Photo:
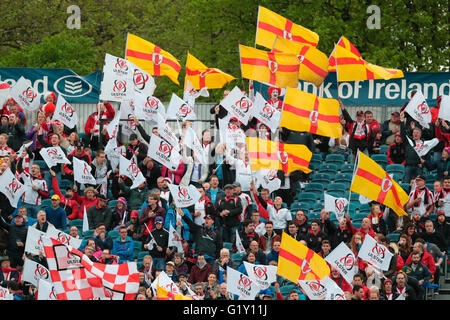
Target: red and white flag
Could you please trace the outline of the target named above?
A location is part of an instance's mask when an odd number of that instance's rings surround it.
[[[178,97],[175,93],[173,93],[167,110],[166,117],[168,119],[172,119],[180,121],[191,120],[196,120],[197,117],[192,106],[182,99]]]
[[[70,128],[74,128],[77,125],[78,121],[78,116],[74,107],[67,102],[63,97],[62,95],[59,95],[57,101],[54,114],[53,115],[52,121],[59,121],[63,123],[65,125]]]
[[[262,290],[267,289],[270,285],[276,281],[277,275],[276,276],[277,270],[277,266],[269,265],[258,265],[250,263],[246,261],[243,261],[248,275],[250,279],[254,281],[260,288]]]
[[[419,124],[428,129],[429,125],[432,121],[432,117],[430,109],[421,91],[417,91],[408,103],[404,110],[406,112],[415,120],[419,122]]]
[[[42,148],[39,152],[49,168],[51,168],[57,165],[58,164],[69,164],[71,163],[67,158],[60,146],[58,146],[54,147]]]
[[[91,172],[92,168],[85,161],[78,159],[74,156],[73,158],[74,180],[82,184],[87,184],[96,185],[96,179],[92,176]]]
[[[178,167],[182,157],[179,153],[176,148],[167,141],[152,133],[148,149],[148,156],[154,160],[160,163],[164,166],[172,170],[176,170]]]
[[[0,177],[0,192],[4,194],[7,198],[12,206],[16,209],[19,200],[25,191],[25,187],[15,176],[9,168],[7,168]]]
[[[168,246],[171,247],[175,247],[177,248],[177,252],[183,252],[182,241],[183,240],[180,235],[174,227],[170,223],[169,231],[169,235]]]
[[[329,276],[325,276],[325,277],[319,280],[298,280],[298,282],[301,287],[303,291],[308,297],[311,300],[345,300],[345,296],[342,290]]]
[[[338,221],[340,222],[343,220],[345,213],[345,208],[348,204],[348,200],[344,198],[337,198],[325,193],[324,196],[324,208],[326,211],[335,213],[336,216]]]
[[[146,180],[138,166],[134,161],[129,160],[123,156],[120,156],[119,173],[119,175],[124,175],[130,178],[133,182],[131,189],[133,189],[137,187],[141,184],[146,181]]]
[[[255,98],[254,102],[254,106],[250,110],[251,116],[255,117],[262,123],[269,127],[272,132],[275,132],[278,128],[280,123],[281,117],[281,113],[275,107],[268,103],[259,92],[257,92]]]
[[[199,200],[201,196],[199,192],[195,186],[191,185],[187,186],[171,184],[167,184],[172,195],[176,207],[185,208],[194,205]]]
[[[239,296],[239,300],[253,300],[260,290],[260,287],[254,282],[250,278],[250,277],[238,271],[233,269],[228,266],[226,270],[227,278],[227,291],[231,293]]]
[[[21,76],[15,84],[10,90],[9,94],[16,102],[22,109],[29,111],[35,111],[39,109],[40,105],[41,96],[32,86],[30,81]]]
[[[242,91],[237,85],[220,103],[226,110],[230,113],[231,117],[235,117],[241,122],[247,126],[249,118],[252,113],[251,110],[253,106],[253,102],[247,97],[246,93]]]
[[[24,261],[24,266],[22,276],[22,280],[30,283],[35,286],[37,286],[40,279],[48,282],[51,283],[51,279],[49,270],[44,266],[31,259],[25,258]]]
[[[366,261],[371,265],[377,269],[385,271],[389,269],[390,260],[392,259],[393,255],[389,250],[389,249],[384,246],[380,244],[373,238],[370,235],[366,234],[363,244],[360,249],[358,253],[358,257]]]
[[[56,296],[54,287],[52,283],[45,280],[39,279],[37,286],[37,300],[58,300]]]
[[[70,246],[65,245],[54,239],[44,237],[43,239],[45,254],[50,272],[51,278],[55,289],[55,293],[58,300],[83,300],[100,299],[123,300],[133,300],[138,291],[139,285],[139,276],[136,263],[132,262],[110,265],[92,262],[84,253]]]
[[[414,145],[413,141],[408,137],[407,138],[409,143],[413,148],[416,152],[419,157],[422,157],[426,155],[430,151],[438,144],[439,144],[439,139],[435,138],[431,139],[432,140],[423,141],[421,140]]]
[[[357,258],[347,245],[342,241],[330,254],[325,257],[325,260],[331,265],[337,268],[345,280],[350,284],[351,284],[353,280],[353,276],[358,272],[358,262]]]
[[[134,105],[135,109],[134,111],[136,115],[139,119],[145,119],[145,121],[152,123],[158,123],[158,115],[164,117],[166,112],[164,106],[161,101],[157,98],[149,95],[141,94],[135,94],[134,100]]]
[[[134,95],[133,69],[134,65],[127,60],[119,57],[116,57],[106,53],[105,58],[105,63],[103,69],[103,78],[101,82],[99,99],[106,101],[118,101],[116,102],[128,101],[132,99]]]

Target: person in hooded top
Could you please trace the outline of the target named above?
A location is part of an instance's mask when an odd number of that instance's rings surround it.
[[[317,253],[321,250],[322,241],[326,239],[328,240],[328,236],[321,229],[319,220],[315,219],[311,221],[311,226],[306,235],[306,239],[305,240],[307,244],[308,247]]]

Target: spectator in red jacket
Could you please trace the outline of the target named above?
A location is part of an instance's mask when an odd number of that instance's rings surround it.
[[[197,257],[197,261],[195,265],[193,266],[192,266],[190,274],[188,281],[190,283],[207,282],[208,275],[212,272],[212,266],[206,261],[205,256],[203,253],[198,253]]]
[[[97,150],[99,145],[98,142],[100,134],[103,140],[105,140],[103,144],[105,145],[108,138],[107,133],[104,126],[104,131],[100,133],[100,119],[113,119],[115,115],[115,110],[109,102],[99,102],[96,107],[96,112],[90,114],[85,124],[85,129],[84,127],[85,134],[83,138],[83,142],[86,146],[90,146],[92,150]],[[104,122],[103,125],[107,125],[108,122]]]
[[[331,267],[330,278],[345,292],[352,292],[352,288],[350,284],[343,278],[340,272],[336,267],[332,266]]]
[[[402,138],[400,133],[396,133],[398,134],[395,134],[395,140],[388,148],[387,155],[388,163],[391,164],[400,164],[405,165],[406,150],[406,146]]]
[[[53,170],[49,169],[50,173],[52,176],[52,184],[54,192],[60,197],[60,202],[63,206],[67,214],[67,218],[71,220],[71,217],[78,217],[79,205],[77,201],[73,199],[73,190],[71,187],[67,187],[65,196],[63,195],[60,189],[57,181],[56,174]],[[77,219],[79,218],[74,218]]]
[[[78,202],[80,206],[77,214],[72,213],[71,215],[66,218],[71,219],[83,219],[84,215],[84,211],[88,212],[88,210],[91,206],[95,206],[97,204],[97,200],[96,193],[99,193],[93,187],[89,187],[84,190],[84,196],[82,196],[78,195],[78,188],[75,184],[74,186],[73,193],[73,199]]]
[[[413,246],[413,249],[411,253],[405,263],[405,265],[407,265],[411,263],[411,257],[413,253],[420,253],[421,257],[421,261],[420,262],[427,267],[428,267],[429,271],[434,275],[436,271],[436,265],[433,256],[424,248],[424,244],[417,240],[420,240],[418,239],[417,239]]]

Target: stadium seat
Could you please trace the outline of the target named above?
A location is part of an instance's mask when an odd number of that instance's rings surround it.
[[[309,220],[316,219],[320,219],[321,210],[314,210],[314,211],[309,213],[308,215],[307,213],[307,216]]]
[[[400,183],[400,187],[408,194],[409,194],[410,190],[411,187],[409,183]]]
[[[345,159],[344,155],[340,154],[327,154],[325,161],[326,164],[335,164],[339,167],[338,168],[344,164],[345,163]]]
[[[51,199],[49,198],[45,199],[44,198],[41,202],[41,208],[43,209],[47,207],[50,207],[51,205]]]
[[[43,160],[33,160],[33,164],[35,164],[39,165],[39,166],[41,170],[41,171],[45,171],[49,169],[45,161]]]
[[[242,264],[243,257],[247,254],[245,253],[232,253],[231,255],[231,259],[235,262],[235,266],[238,267]]]
[[[113,240],[117,238],[119,235],[119,230],[110,230],[108,233],[109,236],[113,238]]]
[[[378,164],[385,169],[386,168],[388,164],[387,155],[385,154],[373,154],[371,157],[371,159],[375,161]]]
[[[331,183],[332,177],[329,173],[318,172],[320,173],[316,173],[311,176],[311,181],[314,182],[319,182],[325,184]]]
[[[140,251],[137,255],[137,259],[138,261],[142,261],[145,256],[148,255],[149,255],[149,251]]]
[[[347,188],[345,184],[343,183],[332,183],[326,186],[326,193],[334,196],[343,197],[347,194]]]
[[[334,178],[334,182],[342,182],[351,183],[353,176],[353,174],[351,173],[337,173]]]
[[[437,175],[435,174],[429,173],[425,175],[425,179],[426,183],[434,183],[437,179]]]
[[[360,195],[354,192],[352,192],[350,197],[350,201],[353,203],[357,203],[358,205],[358,209],[360,204],[359,199]]]
[[[354,164],[345,164],[340,167],[340,172],[343,173],[349,173],[353,174],[354,168]]]
[[[360,228],[362,224],[362,220],[353,220],[352,223],[353,227],[357,229],[359,229]]]
[[[71,227],[75,226],[79,229],[82,228],[83,224],[83,219],[72,219],[74,220],[70,220],[69,225]]]
[[[370,212],[371,208],[372,207],[368,204],[361,204],[361,206],[359,208],[359,212]]]
[[[59,185],[60,189],[64,189],[68,187],[73,187],[74,183],[71,181],[67,179],[62,179],[60,184]]]
[[[108,203],[108,207],[113,208],[115,208],[117,203],[117,200],[109,200]]]
[[[223,242],[223,247],[228,249],[231,250],[232,248],[232,243],[230,242]]]
[[[389,237],[391,243],[394,242],[396,242],[394,243],[398,242],[400,235],[400,233],[390,233],[386,235],[388,236],[386,237]]]
[[[84,232],[83,233],[83,238],[88,239],[88,238],[92,238],[95,230],[93,229],[91,230],[87,230]]]
[[[380,148],[380,154],[387,154],[389,147],[388,145],[381,145]]]
[[[335,176],[338,171],[338,167],[336,164],[330,163],[332,164],[325,163],[320,166],[318,170],[318,173],[326,173],[333,177]]]
[[[321,155],[319,154],[312,154],[312,156],[310,162],[313,162],[322,164],[323,160]]]
[[[303,201],[316,202],[317,200],[317,196],[315,192],[311,192],[305,191],[301,193],[296,194],[298,195],[297,199],[299,202]]]
[[[321,182],[317,182],[313,181],[314,182],[308,183],[305,187],[304,192],[308,192],[323,193],[324,191],[324,187],[322,183]]]

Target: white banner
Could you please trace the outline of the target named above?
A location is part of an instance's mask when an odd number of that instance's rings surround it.
[[[103,78],[100,87],[100,94],[99,99],[106,101],[118,101],[116,102],[128,101],[132,99],[134,95],[133,68],[133,64],[125,59],[113,56],[107,53],[105,54],[105,63],[103,69]]]
[[[447,121],[450,121],[450,95],[442,95],[439,111],[438,117]]]
[[[8,98],[9,94],[10,96],[10,91],[11,87],[8,82],[0,82],[0,105],[3,106]]]
[[[422,141],[422,140],[414,146],[414,144],[408,136],[407,138],[409,143],[413,148],[415,150],[419,157],[423,157],[424,156],[438,144],[439,144],[439,140],[436,138],[431,139],[433,140]]]
[[[130,178],[133,182],[132,186],[129,188],[133,189],[137,187],[141,184],[146,181],[146,180],[141,171],[135,162],[129,160],[123,156],[120,156],[119,173],[119,175],[124,175]]]
[[[172,96],[167,110],[166,117],[168,119],[173,119],[181,121],[190,120],[196,120],[197,118],[192,106],[180,98],[174,93],[172,93]]]
[[[244,274],[229,267],[228,266],[226,271],[227,275],[227,291],[231,293],[239,296],[239,300],[253,300],[260,290],[259,286],[255,283],[247,276]]]
[[[203,164],[208,164],[208,160],[202,145],[195,132],[192,127],[187,126],[183,140],[184,144],[189,148],[193,150],[193,154],[197,157],[198,161]]]
[[[269,127],[272,132],[275,132],[278,128],[280,123],[281,117],[281,113],[273,106],[268,103],[258,91],[256,94],[253,108],[250,109],[251,116],[255,117],[262,123]]]
[[[38,93],[32,86],[30,81],[21,76],[14,86],[10,90],[9,94],[16,102],[22,109],[29,111],[37,111],[40,107],[41,94]]]
[[[18,201],[25,191],[25,187],[15,176],[9,168],[7,168],[0,177],[0,192],[4,194],[8,199],[11,205],[15,208],[17,208]]]
[[[261,290],[267,289],[270,285],[276,281],[277,275],[276,276],[277,270],[277,266],[269,265],[258,265],[252,264],[246,261],[243,261],[246,270],[249,277],[254,283],[258,285]]]
[[[40,279],[38,282],[38,287],[37,285],[38,291],[37,296],[37,300],[57,300],[57,298],[54,289],[53,284],[50,282],[43,280]]]
[[[331,265],[337,268],[344,279],[351,285],[353,280],[353,276],[358,272],[358,261],[354,254],[347,245],[342,241],[330,254],[325,257],[325,260]]]
[[[55,228],[48,228],[46,234],[47,237],[55,239],[62,243],[62,244],[69,245],[74,248],[78,249],[81,245],[83,240],[81,239],[75,238],[64,232]]]
[[[169,235],[168,246],[171,247],[175,247],[177,248],[177,252],[183,252],[182,242],[182,238],[181,237],[172,225],[173,224],[170,224],[169,231]]]
[[[253,172],[253,174],[255,186],[257,188],[261,187],[267,189],[272,193],[276,190],[280,189],[281,185],[281,180],[278,178],[276,170],[268,169],[263,169],[265,170],[260,170]]]
[[[157,122],[158,133],[161,137],[162,138],[171,144],[178,153],[180,151],[179,146],[179,139],[169,124],[167,123],[165,118],[159,114],[157,116],[158,121]]]
[[[253,103],[240,88],[236,86],[220,103],[229,113],[231,117],[235,117],[244,124],[247,125],[250,116],[252,112],[250,111],[253,107]]]
[[[92,168],[86,162],[75,157],[73,157],[73,162],[74,180],[82,184],[89,184],[96,185],[96,179],[92,176],[91,172]]]
[[[209,93],[206,86],[202,88],[198,91],[196,91],[189,80],[186,80],[186,84],[185,89],[183,95],[183,100],[187,102],[189,105],[193,106],[195,105],[195,101],[199,96],[208,97],[209,97]]]
[[[414,119],[420,123],[424,128],[429,128],[429,124],[432,120],[432,117],[430,109],[421,91],[419,89],[408,103],[404,110],[406,112]]]
[[[133,79],[134,89],[135,93],[142,94],[146,96],[152,96],[156,87],[156,85],[153,77],[148,73],[134,64],[128,61],[131,65],[133,70]]]
[[[344,292],[342,290],[328,275],[322,279],[318,280],[298,280],[298,282],[301,287],[303,291],[308,297],[309,299],[314,300],[331,300],[331,296],[335,300],[344,300],[345,298]]]
[[[219,127],[220,141],[227,145],[227,149],[235,148],[238,147],[238,144],[246,146],[246,136],[243,130],[238,126],[240,125],[235,125],[229,122],[230,117],[226,117],[219,120]]]
[[[9,289],[5,288],[0,286],[0,301],[5,300],[13,300],[13,296],[9,291]]]
[[[51,168],[57,165],[58,164],[70,164],[70,162],[63,151],[60,146],[58,146],[54,147],[42,148],[39,152],[49,168]]]
[[[106,129],[110,139],[108,142],[112,139],[116,139],[118,133],[119,121],[121,117],[121,112],[116,112],[113,120],[105,126]]]
[[[51,283],[51,279],[49,270],[47,268],[40,264],[30,259],[26,258],[25,258],[24,262],[24,266],[22,276],[22,280],[30,283],[35,286],[37,286],[40,279]]]
[[[134,101],[135,112],[136,116],[140,119],[145,119],[145,121],[152,123],[158,123],[158,115],[165,116],[165,108],[161,101],[155,97],[147,95],[141,94],[136,94],[133,101]]]
[[[168,184],[171,193],[176,207],[185,208],[193,205],[200,199],[201,195],[195,186],[192,185],[186,186],[172,184]]]
[[[125,101],[121,102],[119,111],[120,113],[120,119],[127,119],[127,121],[123,121],[121,122],[122,128],[122,134],[126,135],[127,136],[131,135],[133,133],[137,133],[136,122],[135,124],[134,118],[135,116],[134,105],[132,101]]]
[[[25,246],[25,252],[29,253],[33,255],[39,255],[39,252],[44,252],[44,246],[43,248],[42,238],[46,236],[46,233],[40,231],[35,228],[31,227],[28,228],[28,229],[26,241]],[[55,227],[50,226],[49,225],[48,229],[53,228]]]
[[[384,246],[380,244],[373,238],[370,235],[366,234],[364,241],[358,253],[358,257],[366,261],[373,266],[378,269],[385,271],[389,269],[390,260],[393,256],[389,249]]]
[[[77,125],[78,121],[78,116],[74,107],[67,102],[63,97],[62,95],[59,95],[57,101],[54,114],[53,115],[52,121],[59,121],[63,123],[65,125],[70,128],[74,128]]]
[[[324,208],[326,211],[335,213],[336,216],[338,221],[340,222],[343,220],[345,213],[345,208],[348,204],[348,200],[345,198],[337,198],[332,196],[325,193],[324,196]]]
[[[152,133],[148,149],[148,157],[149,157],[167,167],[172,170],[176,170],[178,167],[182,158],[182,157],[170,143]]]
[[[238,230],[236,229],[235,241],[235,245],[237,249],[238,253],[246,253],[245,247],[243,246],[241,238],[240,238]]]

